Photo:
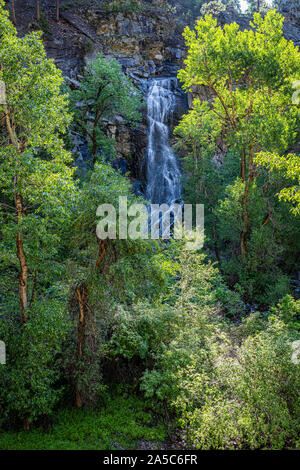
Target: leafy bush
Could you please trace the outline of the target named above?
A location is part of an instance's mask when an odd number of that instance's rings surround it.
[[[204,255],[186,252],[182,246],[178,266],[178,276],[167,302],[160,305],[141,304],[126,313],[120,311],[119,321],[112,340],[114,353],[129,360],[136,356],[142,359],[142,367],[147,368],[142,372],[140,383],[146,397],[151,398],[157,408],[161,402],[168,412],[173,411],[183,432],[184,440],[189,448],[209,449],[266,448],[278,449],[295,444],[297,433],[297,415],[299,408],[297,393],[299,385],[298,366],[291,361],[292,350],[291,343],[296,337],[295,329],[288,328],[281,318],[292,317],[298,306],[290,299],[281,300],[277,315],[261,315],[258,311],[247,317],[237,326],[225,320],[224,313],[233,311],[237,318],[237,310],[242,307],[238,294],[226,290],[215,267],[206,260]]]
[[[55,405],[61,397],[62,389],[59,385],[60,373],[60,364],[59,355],[62,349],[62,343],[68,332],[68,326],[66,310],[64,304],[59,301],[50,300],[33,303],[27,322],[20,327],[19,319],[12,315],[0,321],[0,336],[6,344],[7,353],[6,364],[0,367],[0,399],[1,421],[11,424],[17,421],[21,420],[26,428],[40,417],[51,414]]]
[[[246,338],[240,347],[225,346],[222,355],[212,348],[211,352],[213,360],[211,369],[205,369],[205,364],[200,365],[196,360],[184,375],[180,371],[181,389],[175,404],[180,415],[179,422],[185,430],[186,438],[190,445],[202,449],[270,448],[281,449],[286,446],[295,444],[299,427],[297,420],[299,412],[299,399],[297,393],[299,382],[298,366],[291,362],[291,349],[286,332],[286,326],[278,320],[270,323],[268,330]]]

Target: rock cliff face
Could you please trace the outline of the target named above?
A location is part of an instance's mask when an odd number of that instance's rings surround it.
[[[279,6],[279,10],[285,18],[284,27],[284,31],[286,38],[293,41],[296,45],[300,46],[300,0],[281,0]]]
[[[85,63],[91,60],[101,51],[105,56],[117,58],[123,70],[141,91],[146,95],[149,78],[157,76],[175,76],[182,62],[184,50],[184,42],[182,36],[183,28],[170,13],[163,9],[161,0],[133,0],[132,7],[123,9],[121,1],[118,8],[110,10],[110,4],[100,1],[74,2],[67,8],[61,8],[61,19],[58,24],[55,20],[55,2],[51,1],[41,0],[42,20],[38,26],[34,19],[35,15],[34,2],[16,0],[16,9],[19,33],[24,34],[30,30],[43,27],[45,47],[49,56],[53,58],[66,77],[71,87],[76,87]],[[144,109],[144,119],[137,129],[129,129],[120,116],[107,124],[107,134],[116,140],[117,159],[115,165],[125,171],[129,169],[135,178],[139,178],[140,165],[147,143],[147,131],[146,114]],[[77,149],[81,155],[77,163],[84,166],[84,160],[88,158],[85,144],[76,136],[75,140]],[[178,91],[177,115],[181,115],[186,106],[186,101],[183,94]]]
[[[288,40],[292,40],[296,45],[300,45],[300,0],[281,0],[279,4],[278,10],[285,18],[283,29],[284,35]],[[237,22],[242,30],[249,28],[249,22],[251,19],[251,15],[239,15],[234,11],[229,8],[224,12],[219,15],[219,22],[223,25],[234,21]]]
[[[84,13],[85,21],[94,28],[96,39],[90,51],[86,52],[84,58],[85,62],[91,60],[101,51],[105,56],[116,58],[122,66],[123,70],[133,81],[136,86],[146,95],[150,77],[161,76],[176,76],[178,69],[182,63],[184,51],[184,42],[182,36],[183,26],[178,26],[174,18],[155,3],[142,3],[138,11],[117,12],[108,14],[100,9],[91,8]],[[146,114],[144,109],[144,118],[142,124],[132,132],[119,118],[108,125],[108,133],[115,138],[116,142],[117,157],[120,159],[119,164],[123,165],[122,157],[128,159],[131,172],[135,178],[139,178],[139,173],[147,142],[147,131]],[[176,114],[179,117],[186,108],[186,100],[183,93],[178,92],[178,102]]]
[[[61,18],[59,24],[55,20],[55,2],[50,0],[40,0],[42,16],[39,26],[35,20],[35,2],[31,0],[15,0],[16,13],[19,32],[22,35],[33,29],[43,29],[45,46],[48,54],[62,70],[71,86],[76,87],[85,63],[92,59],[101,51],[105,56],[116,58],[122,66],[123,70],[146,95],[150,77],[163,76],[175,76],[182,63],[185,49],[182,34],[184,25],[162,7],[162,0],[132,0],[132,7],[122,7],[122,1],[117,8],[110,7],[110,3],[97,0],[64,2],[67,7],[61,8]],[[125,171],[129,169],[134,178],[139,178],[139,171],[147,142],[147,131],[146,114],[144,110],[144,119],[137,129],[132,130],[125,125],[121,117],[117,116],[115,120],[107,123],[107,133],[116,140],[117,159],[115,165]],[[300,19],[299,8],[300,0],[280,0],[280,11],[286,16],[285,27],[285,36],[296,43],[300,44]],[[218,17],[221,25],[234,21],[238,22],[243,30],[248,27],[250,18],[244,15],[238,15],[232,10],[228,9]],[[173,125],[187,108],[186,96],[177,88],[177,107]],[[84,159],[87,158],[86,144],[77,137],[77,147],[81,154],[78,164],[84,164]],[[195,90],[195,94],[205,93],[205,90]],[[192,101],[192,96],[189,96],[189,105]]]
[[[285,17],[287,22],[300,28],[300,0],[280,0],[279,5],[279,10]]]

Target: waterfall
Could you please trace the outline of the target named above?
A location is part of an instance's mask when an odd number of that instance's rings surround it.
[[[181,175],[177,160],[169,144],[169,129],[168,124],[172,119],[176,104],[176,97],[174,92],[176,88],[177,82],[177,78],[156,78],[151,81],[147,97],[148,138],[145,163],[146,175],[146,187],[145,196],[152,204],[166,204],[170,205],[181,202]]]

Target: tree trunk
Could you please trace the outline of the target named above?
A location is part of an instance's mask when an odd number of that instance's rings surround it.
[[[82,361],[83,356],[83,352],[85,345],[85,334],[86,312],[86,290],[85,286],[81,286],[80,288],[76,288],[76,293],[78,301],[79,309],[78,331],[77,346],[77,359],[79,363]],[[76,387],[76,404],[77,408],[81,408],[83,405],[83,400],[81,394],[80,388],[77,382]]]
[[[27,312],[26,312],[28,305],[27,297],[28,287],[28,271],[25,253],[24,250],[22,232],[20,229],[20,224],[22,220],[23,214],[23,206],[22,197],[20,193],[15,194],[15,205],[17,214],[18,228],[16,239],[16,243],[17,255],[19,262],[20,266],[19,289],[20,306],[21,322],[23,325],[27,320]],[[19,142],[12,125],[10,119],[9,110],[6,101],[6,97],[4,97],[4,108],[6,124],[9,136],[12,143],[15,146],[17,153],[20,152]],[[16,176],[15,182],[16,184],[17,178]]]
[[[40,20],[40,5],[39,0],[36,0],[36,16],[38,23]]]
[[[28,281],[28,269],[24,249],[23,242],[22,233],[19,228],[16,238],[16,242],[17,254],[19,261],[20,266],[19,287],[20,306],[21,320],[22,325],[27,321],[27,313],[26,313],[28,305],[27,299]],[[23,215],[23,211],[22,198],[20,194],[15,195],[15,203],[17,211],[18,223],[20,223]]]
[[[28,418],[29,417],[25,418],[23,422],[23,426],[25,431],[29,431],[31,427],[30,422]]]
[[[60,16],[60,1],[58,0],[56,0],[56,21],[59,22]]]
[[[240,167],[240,176],[243,182],[245,181],[246,177],[246,153],[245,149],[242,149],[242,155]]]
[[[248,230],[248,212],[246,208],[246,202],[248,201],[244,201],[242,202],[243,220],[243,226],[241,235],[241,239],[240,246],[242,258],[244,260],[246,256],[246,237]]]
[[[245,183],[245,188],[244,193],[242,199],[242,208],[243,226],[241,236],[241,242],[240,246],[242,258],[244,260],[246,256],[246,238],[249,226],[249,216],[247,206],[249,193],[251,184],[254,178],[254,172],[253,157],[252,150],[250,150],[249,155],[248,162],[249,160],[248,177]],[[243,175],[246,171],[246,153],[247,152],[243,151],[243,158],[242,156],[243,164],[242,163],[243,170]],[[246,179],[242,177],[243,181]]]
[[[92,146],[93,164],[94,163],[96,163],[97,159],[97,144],[96,140],[94,140]]]
[[[92,134],[92,147],[93,163],[95,164],[97,160],[97,138],[96,125],[94,121],[94,124]]]
[[[17,25],[15,13],[15,2],[16,1],[12,0],[12,14],[13,24],[16,25]]]

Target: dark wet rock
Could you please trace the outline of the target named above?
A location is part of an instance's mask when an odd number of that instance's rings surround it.
[[[114,441],[111,441],[110,444],[111,448],[114,448],[118,450],[125,450],[125,448],[121,446],[118,442]]]
[[[143,196],[144,192],[144,187],[142,182],[138,180],[133,180],[132,183],[132,189],[135,195],[138,196]]]
[[[115,169],[120,171],[122,175],[125,175],[127,172],[128,174],[129,168],[128,161],[124,158],[117,158],[112,161],[112,167]]]
[[[162,445],[164,444],[152,441],[141,440],[137,442],[136,446],[136,450],[159,450],[163,448]]]

